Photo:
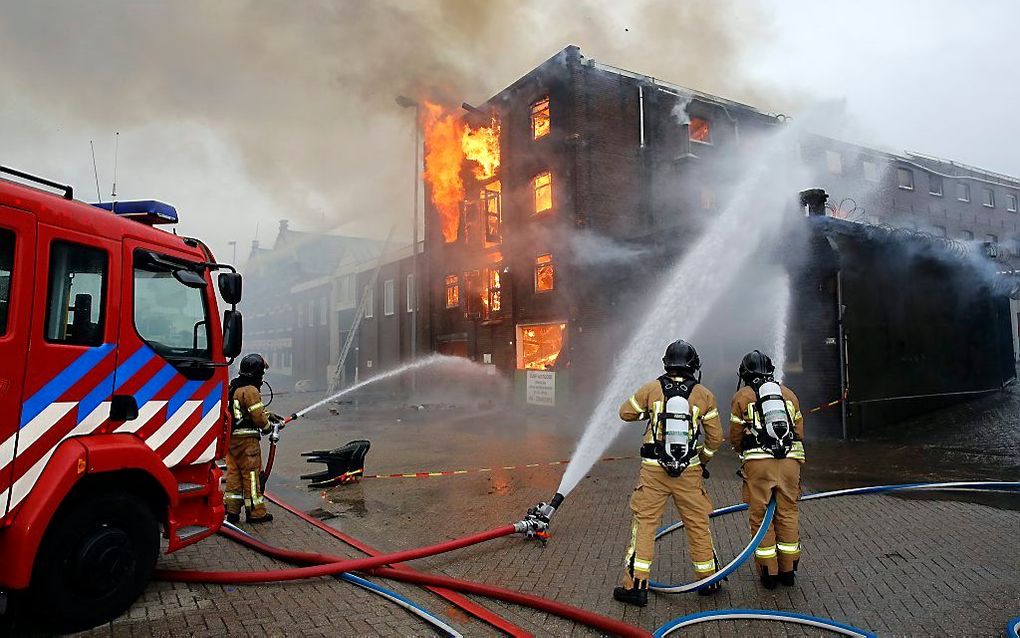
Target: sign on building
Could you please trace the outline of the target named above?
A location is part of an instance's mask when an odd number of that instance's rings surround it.
[[[526,382],[526,403],[532,405],[555,406],[555,377],[556,373],[551,371],[542,371],[528,370]]]

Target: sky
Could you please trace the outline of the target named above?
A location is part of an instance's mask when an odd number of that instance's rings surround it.
[[[810,1],[806,0],[489,0],[451,0],[217,1],[0,1],[0,163],[74,185],[78,198],[110,200],[114,178],[115,132],[120,131],[116,178],[119,199],[161,199],[179,208],[179,232],[204,238],[222,260],[244,259],[254,238],[271,245],[280,219],[289,219],[293,229],[384,238],[392,225],[396,239],[410,240],[414,116],[394,103],[395,95],[480,103],[570,43],[589,58],[796,117],[821,103],[842,114],[824,133],[890,150],[922,152],[1020,176],[1017,61],[1014,30],[1020,22],[1020,3],[1009,0]],[[99,180],[98,196],[89,141],[94,143]]]

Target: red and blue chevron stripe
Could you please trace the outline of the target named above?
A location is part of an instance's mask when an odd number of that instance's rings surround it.
[[[130,433],[143,440],[170,467],[208,462],[214,458],[222,428],[216,427],[223,417],[223,384],[215,377],[207,381],[189,380],[144,344],[116,366],[115,344],[104,344],[84,352],[24,401],[18,432],[0,443],[0,512],[15,509],[31,491],[58,445],[67,438],[107,432]],[[133,394],[139,407],[139,418],[115,425],[109,422],[110,398],[114,394]],[[13,473],[3,472],[12,463]]]

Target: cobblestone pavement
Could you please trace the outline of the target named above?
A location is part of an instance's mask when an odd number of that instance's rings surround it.
[[[555,515],[552,540],[546,547],[513,536],[415,563],[416,567],[546,596],[651,629],[672,618],[701,610],[731,608],[771,608],[823,616],[875,631],[882,636],[1000,636],[1007,619],[1020,613],[1020,553],[1015,540],[1020,521],[1016,495],[981,504],[967,495],[913,497],[865,496],[812,502],[802,505],[802,539],[805,551],[796,587],[762,590],[750,565],[732,575],[719,596],[653,595],[646,609],[627,608],[611,600],[611,590],[620,575],[629,526],[628,499],[638,471],[636,460],[598,463]],[[465,419],[460,431],[453,413],[433,427],[393,417],[323,417],[304,434],[292,436],[273,488],[299,507],[332,517],[329,523],[386,551],[449,539],[520,519],[527,507],[554,494],[563,468],[557,465],[504,471],[491,462],[501,454],[509,464],[557,460],[568,455],[571,438],[542,434],[541,422],[527,421],[520,444],[508,445],[506,417]],[[230,587],[155,583],[127,615],[90,635],[432,635],[426,624],[390,603],[347,584],[323,579],[280,585]],[[916,477],[1015,478],[1015,462],[1002,462],[1001,452],[1017,439],[1018,399],[1012,392],[954,409],[929,420],[925,435],[859,444],[816,444],[804,472],[805,492],[843,484],[910,481]],[[300,488],[296,450],[319,447],[328,432],[334,445],[366,434],[373,442],[368,471],[385,472],[494,466],[492,472],[427,479],[376,479],[318,494]],[[222,539],[212,539],[160,561],[163,566],[209,569],[254,569],[275,563]],[[277,520],[254,531],[274,545],[356,556],[336,540],[278,509]],[[569,636],[591,635],[585,628],[530,609],[478,600],[538,635]],[[699,625],[681,635],[823,636],[816,631],[779,623],[742,621]],[[661,581],[685,582],[692,577],[682,532],[660,541],[652,576]],[[708,491],[716,507],[739,502],[739,485],[733,453],[721,452],[713,462]],[[442,616],[470,636],[494,635],[489,627],[460,613],[422,589],[387,583]],[[728,562],[750,538],[743,513],[714,519],[713,532],[720,559]],[[966,451],[955,450],[959,422],[992,424],[997,434],[983,445],[971,426],[962,432],[968,443]],[[624,434],[611,451],[632,453],[638,437]],[[497,428],[498,443],[483,441],[485,428]],[[969,454],[969,465],[954,454]],[[669,506],[665,521],[676,517]],[[1000,455],[985,456],[993,447]]]

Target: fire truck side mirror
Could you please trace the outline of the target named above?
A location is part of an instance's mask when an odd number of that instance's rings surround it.
[[[221,296],[225,302],[235,305],[241,302],[242,294],[242,278],[240,274],[235,272],[226,272],[218,274],[218,285]]]
[[[240,354],[242,347],[242,316],[240,312],[236,310],[224,310],[223,329],[223,353],[226,358],[231,359],[236,357]]]

